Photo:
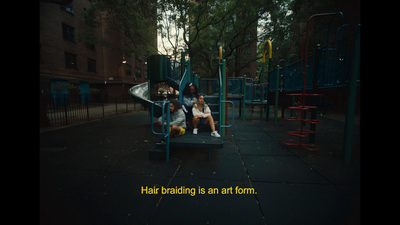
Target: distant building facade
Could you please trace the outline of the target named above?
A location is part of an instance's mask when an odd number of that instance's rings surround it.
[[[146,54],[142,55],[133,53],[129,54],[123,54],[117,50],[117,46],[121,46],[127,39],[126,35],[124,30],[113,32],[107,32],[105,25],[93,26],[91,21],[86,18],[83,12],[92,4],[90,0],[42,0],[40,3],[40,76],[41,92],[54,92],[54,87],[58,85],[63,85],[78,86],[83,92],[88,93],[94,89],[99,92],[104,96],[109,98],[128,96],[128,89],[133,86],[147,81],[147,73]],[[84,32],[91,29],[97,37],[108,40],[108,45],[92,44],[88,44],[82,36]],[[157,38],[154,39],[154,46],[157,47]]]

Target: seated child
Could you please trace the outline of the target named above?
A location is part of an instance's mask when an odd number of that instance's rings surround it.
[[[198,133],[198,129],[197,127],[199,123],[204,124],[209,124],[211,128],[212,132],[211,131],[211,136],[216,137],[221,137],[215,129],[215,126],[213,117],[212,117],[210,108],[204,102],[204,96],[200,94],[197,100],[197,104],[194,104],[192,109],[193,115],[193,125],[194,129],[193,130],[193,134],[197,134]]]
[[[192,109],[193,105],[196,103],[198,96],[198,90],[197,86],[193,83],[192,82],[188,82],[185,87],[183,91],[182,108],[185,113],[189,128],[191,128],[191,123],[193,118]]]
[[[179,101],[177,100],[170,100],[170,136],[171,138],[179,136],[184,135],[186,130],[186,120],[184,112],[183,113],[182,107]],[[158,126],[162,127],[162,115],[158,120],[157,125],[158,123]],[[160,141],[162,142],[158,143],[159,144],[164,144],[165,139]],[[166,114],[165,113],[164,118],[166,118]]]

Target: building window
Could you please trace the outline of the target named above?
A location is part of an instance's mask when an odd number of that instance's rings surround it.
[[[60,5],[61,10],[62,10],[73,15],[74,15],[74,9],[73,11],[72,0],[71,2],[66,4],[67,5]]]
[[[74,42],[74,28],[66,24],[62,23],[63,37],[64,39],[69,41]]]
[[[135,77],[137,78],[141,78],[141,69],[136,67],[135,70]]]
[[[97,72],[96,69],[96,60],[94,60],[89,58],[87,59],[88,67],[88,71],[91,72]]]
[[[66,68],[77,69],[77,55],[75,54],[73,54],[65,52],[65,64]]]
[[[131,74],[131,65],[127,64],[126,63],[125,69],[126,67],[126,75],[130,76]]]

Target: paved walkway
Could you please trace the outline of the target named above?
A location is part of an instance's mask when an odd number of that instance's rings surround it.
[[[342,148],[344,123],[323,118],[323,123],[317,126],[316,144],[321,145],[321,149],[315,152],[282,146],[281,142],[289,138],[284,132],[297,128],[298,124],[281,120],[274,127],[273,120],[265,122],[254,122],[235,120],[235,124],[224,139],[224,148],[213,151],[209,162],[207,149],[172,149],[169,164],[163,159],[149,159],[147,150],[160,138],[151,134],[148,113],[142,111],[56,130],[40,133],[40,216],[41,224],[266,224],[270,225],[287,224],[359,224],[360,186],[359,127],[355,127],[355,137],[352,162],[344,163]],[[157,194],[151,193],[151,188],[158,188]]]

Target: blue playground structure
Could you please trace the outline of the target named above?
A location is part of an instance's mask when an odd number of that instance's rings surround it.
[[[157,83],[166,82],[172,87],[179,90],[179,100],[182,104],[183,93],[183,89],[188,82],[194,82],[198,87],[201,79],[193,74],[191,67],[190,58],[186,63],[184,53],[182,53],[182,62],[178,63],[171,60],[169,56],[163,55],[153,55],[149,57],[148,62],[148,82],[137,85],[129,89],[129,93],[137,100],[147,107],[151,108],[151,117],[152,133],[159,135],[166,139],[166,148],[155,145],[150,151],[150,153],[165,153],[167,163],[169,160],[170,147],[208,148],[209,152],[209,158],[211,154],[211,149],[219,148],[223,148],[223,139],[212,137],[207,132],[207,136],[201,133],[194,135],[189,131],[184,135],[170,140],[169,129],[164,130],[164,124],[161,133],[154,131],[153,117],[162,117],[162,121],[168,128],[170,123],[169,108],[170,101],[159,101],[152,99],[151,90]],[[228,103],[232,104],[232,114],[234,115],[234,103],[231,101],[227,101],[226,90],[226,60],[222,58],[223,54],[222,47],[219,48],[219,76],[216,80],[216,88],[210,93],[205,95],[205,100],[211,109],[215,121],[221,137],[225,137],[225,129],[233,126],[234,120],[234,116],[232,116],[231,124],[228,125],[226,105]],[[166,119],[162,112],[167,112]]]
[[[316,119],[316,111],[318,107],[317,98],[321,96],[319,90],[331,88],[349,87],[349,96],[346,116],[345,141],[345,149],[346,161],[350,160],[352,136],[352,125],[354,121],[357,88],[360,84],[359,78],[360,25],[355,26],[343,23],[343,12],[313,14],[307,21],[307,29],[302,38],[302,51],[301,55],[291,54],[285,59],[279,60],[274,71],[271,65],[272,59],[272,44],[270,40],[265,41],[262,59],[261,72],[256,71],[251,76],[235,77],[228,78],[226,72],[226,62],[223,58],[222,46],[219,50],[219,74],[217,79],[201,79],[192,73],[190,59],[186,63],[182,52],[182,61],[178,63],[170,60],[169,56],[157,55],[149,57],[149,81],[132,87],[129,91],[132,96],[148,107],[152,107],[152,118],[161,116],[162,109],[169,102],[163,103],[152,100],[149,91],[157,82],[167,82],[172,87],[179,89],[179,100],[182,101],[182,94],[184,86],[187,82],[194,82],[199,88],[199,92],[206,93],[205,100],[210,106],[218,128],[221,135],[225,136],[225,129],[233,125],[233,115],[231,125],[228,125],[227,116],[227,103],[232,103],[232,113],[235,107],[233,101],[239,102],[239,116],[244,120],[246,116],[246,105],[250,112],[250,120],[261,121],[265,112],[265,120],[269,120],[269,114],[274,103],[274,124],[277,124],[279,101],[280,96],[289,96],[292,100],[292,105],[287,107],[291,112],[291,116],[284,118],[283,107],[282,105],[282,118],[288,121],[299,121],[301,127],[294,131],[287,131],[288,135],[298,137],[299,141],[290,139],[282,143],[289,146],[296,146],[313,151],[318,150],[319,146],[314,144],[315,125],[322,122]],[[309,54],[309,22],[322,17],[339,18],[340,22],[338,27],[331,33],[332,19],[328,25],[326,43],[315,45],[314,54]],[[171,142],[171,146],[185,146],[188,142],[177,142],[182,138],[174,138]],[[208,144],[208,148],[214,146],[223,147],[222,138],[219,143]],[[303,138],[310,136],[310,143],[304,143]],[[306,118],[306,111],[310,111],[311,118]],[[310,129],[305,129],[303,124],[310,124]],[[168,162],[169,146],[166,155]],[[168,137],[168,133],[159,135]],[[266,54],[268,50],[268,58]]]

